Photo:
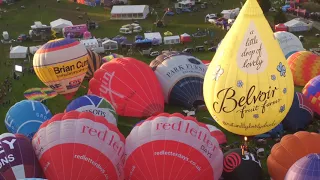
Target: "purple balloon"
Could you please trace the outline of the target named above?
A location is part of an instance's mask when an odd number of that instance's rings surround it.
[[[293,164],[288,171],[286,175],[285,180],[319,180],[320,178],[320,173],[319,169],[320,165],[320,154],[317,154],[313,153],[315,154],[310,154],[300,159]]]
[[[0,135],[0,179],[12,179],[35,178],[44,178],[43,173],[39,163],[35,154],[30,140],[26,136],[19,134],[5,133]]]

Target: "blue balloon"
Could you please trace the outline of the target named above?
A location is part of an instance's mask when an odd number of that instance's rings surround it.
[[[293,52],[289,52],[289,53],[285,55],[286,60],[287,59],[293,54],[299,51],[291,51]]]
[[[296,132],[300,130],[303,130],[312,122],[314,114],[312,110],[312,106],[309,101],[302,93],[298,92],[297,91],[294,95],[294,99],[291,108],[282,122],[283,125],[285,129],[291,132]]]
[[[275,138],[283,135],[283,126],[281,123],[274,128],[268,132],[266,133],[255,136],[255,138]]]
[[[5,123],[6,127],[9,132],[14,134],[17,133],[22,134],[26,136],[31,140],[33,136],[37,131],[42,123],[47,120],[51,119],[52,115],[50,111],[45,105],[38,101],[28,100],[24,100],[17,103],[10,108],[6,115],[5,119]]]
[[[99,116],[103,116],[107,121],[117,126],[117,119],[118,117],[114,108],[111,104],[110,102],[103,98],[95,95],[86,95],[78,98],[74,100],[67,106],[66,111],[67,112],[75,110],[75,111],[84,112],[90,112],[95,115]]]

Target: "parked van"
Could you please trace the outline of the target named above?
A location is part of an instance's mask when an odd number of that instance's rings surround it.
[[[120,28],[119,32],[123,34],[132,34],[132,30],[128,28]]]

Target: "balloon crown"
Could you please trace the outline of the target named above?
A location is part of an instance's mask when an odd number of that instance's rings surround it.
[[[257,1],[258,0],[247,0],[243,7],[243,14],[248,15],[256,16],[257,15],[263,15],[263,12],[260,6]]]

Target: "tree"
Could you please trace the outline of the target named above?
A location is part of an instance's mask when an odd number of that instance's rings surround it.
[[[280,23],[284,23],[287,22],[287,18],[284,12],[283,12],[280,8],[276,14],[275,13],[274,19],[274,23],[275,25]]]
[[[263,13],[265,13],[269,12],[270,7],[271,9],[271,4],[270,0],[258,0],[258,2],[260,6],[263,11]]]

